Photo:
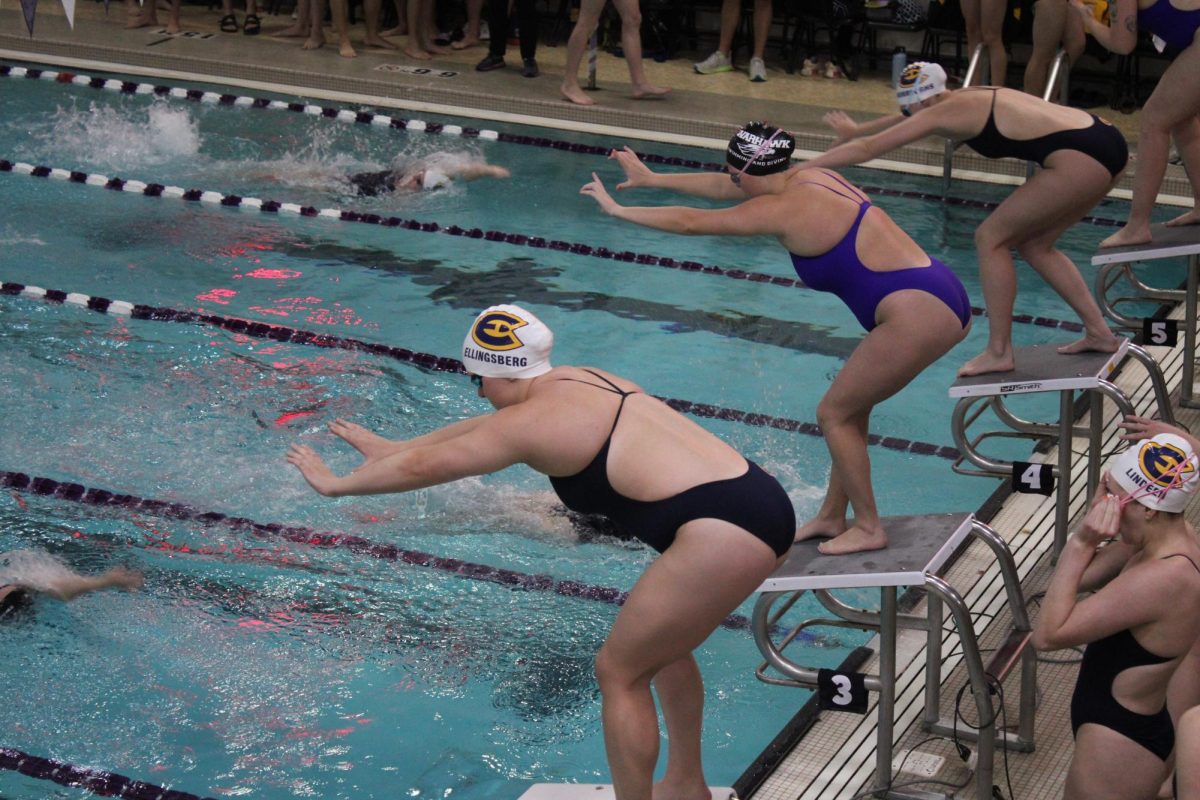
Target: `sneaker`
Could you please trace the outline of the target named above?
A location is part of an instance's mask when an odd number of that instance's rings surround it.
[[[764,60],[756,57],[750,59],[749,66],[749,79],[753,82],[766,82],[766,69]]]
[[[800,73],[803,77],[811,77],[820,75],[822,68],[820,62],[810,58],[805,58]]]
[[[534,58],[527,58],[523,60],[523,67],[521,73],[522,76],[528,78],[533,78],[539,76],[539,70],[537,62]]]
[[[693,65],[695,72],[704,75],[732,71],[733,67],[730,57],[718,51],[716,51],[704,60]]]
[[[842,70],[831,60],[824,65],[824,77],[834,79],[839,79],[844,77]]]
[[[491,71],[506,67],[503,57],[493,55],[489,54],[482,59],[475,67],[476,71],[484,72]]]

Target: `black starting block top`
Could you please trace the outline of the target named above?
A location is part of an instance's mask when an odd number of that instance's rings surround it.
[[[958,378],[949,390],[949,396],[955,398],[1073,390],[1098,388],[1099,382],[1111,375],[1124,357],[1129,344],[1128,339],[1122,339],[1121,346],[1113,353],[1092,352],[1064,355],[1057,352],[1060,342],[1015,349],[1016,369],[1010,372],[994,373]]]
[[[890,540],[888,547],[878,550],[834,556],[821,554],[816,547],[822,539],[807,540],[793,545],[787,559],[759,588],[759,592],[771,592],[864,587],[924,586],[925,575],[938,572],[972,529],[973,514],[956,512],[943,514],[889,517],[881,520]]]
[[[1175,257],[1196,255],[1200,254],[1200,225],[1170,227],[1160,224],[1151,225],[1152,242],[1135,245],[1099,249],[1092,259],[1092,264],[1097,266],[1112,263],[1154,260]]]

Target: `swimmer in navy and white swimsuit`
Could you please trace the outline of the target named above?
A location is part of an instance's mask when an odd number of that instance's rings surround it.
[[[606,385],[569,378],[563,378],[618,395],[620,399],[609,435],[593,459],[582,471],[570,476],[550,477],[551,485],[564,504],[572,511],[587,514],[600,514],[618,523],[639,539],[661,553],[671,545],[679,528],[690,521],[707,518],[718,519],[740,527],[765,543],[779,556],[786,554],[792,545],[796,528],[794,512],[790,499],[777,481],[749,459],[747,471],[738,477],[699,484],[670,497],[652,501],[633,500],[617,492],[608,480],[607,463],[611,442],[627,397],[640,392],[623,390],[596,372],[584,369]]]
[[[1192,10],[1184,10],[1174,7],[1169,0],[1158,0],[1148,8],[1137,10],[1137,21],[1139,29],[1148,31],[1163,40],[1168,46],[1176,51],[1182,51],[1195,42],[1197,30],[1200,30],[1200,9]]]
[[[1164,657],[1151,652],[1138,642],[1130,630],[1126,629],[1086,645],[1071,703],[1071,721],[1073,734],[1077,736],[1079,727],[1086,723],[1101,725],[1119,733],[1140,745],[1165,762],[1174,748],[1174,726],[1165,705],[1154,714],[1140,714],[1127,709],[1112,694],[1113,683],[1119,674],[1134,667],[1167,663],[1179,657]],[[1185,554],[1175,554],[1164,558],[1185,557],[1200,572],[1200,568]]]
[[[963,143],[984,157],[995,159],[1009,157],[1035,162],[1043,167],[1046,158],[1055,151],[1066,149],[1075,150],[1091,157],[1107,169],[1114,178],[1122,172],[1128,161],[1127,141],[1116,127],[1094,115],[1092,125],[1086,128],[1061,130],[1032,139],[1013,139],[1001,133],[995,124],[995,105],[998,88],[992,87],[992,104],[987,121],[979,134]]]
[[[970,321],[971,309],[967,293],[961,282],[948,266],[931,256],[929,266],[890,270],[873,270],[864,265],[857,255],[856,244],[860,225],[871,203],[833,172],[821,172],[844,186],[844,192],[814,181],[805,181],[860,204],[858,214],[846,234],[833,248],[818,256],[804,256],[790,253],[794,269],[803,282],[812,289],[833,293],[845,302],[866,331],[876,328],[876,308],[885,297],[897,291],[912,289],[923,291],[936,297],[955,313],[964,329]]]

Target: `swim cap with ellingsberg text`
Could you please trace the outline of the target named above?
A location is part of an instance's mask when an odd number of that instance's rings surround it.
[[[552,368],[549,359],[555,338],[549,328],[531,313],[516,305],[496,305],[485,310],[474,321],[463,343],[463,363],[468,373],[489,377],[529,379],[542,375]]]

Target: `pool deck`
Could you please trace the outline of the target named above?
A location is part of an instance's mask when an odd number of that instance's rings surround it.
[[[197,35],[168,37],[153,29],[125,30],[123,9],[115,3],[107,17],[100,3],[80,4],[73,32],[58,9],[43,1],[31,39],[15,2],[0,7],[0,58],[48,63],[81,72],[109,69],[178,84],[210,82],[425,113],[441,112],[613,135],[614,146],[628,140],[675,141],[720,149],[734,127],[749,119],[767,119],[796,131],[800,149],[821,151],[833,140],[820,118],[830,108],[842,108],[863,118],[892,111],[894,99],[882,72],[866,73],[858,82],[785,74],[775,53],[768,51],[769,80],[751,84],[742,70],[710,77],[694,74],[690,62],[704,56],[712,41],[701,41],[701,50],[664,63],[646,62],[650,79],[675,90],[666,99],[632,100],[624,63],[606,54],[600,54],[597,105],[583,108],[562,100],[557,93],[565,48],[539,46],[540,78],[523,79],[514,68],[483,74],[472,70],[485,51],[473,48],[417,65],[397,51],[360,50],[358,59],[342,59],[331,44],[318,51],[302,51],[297,40],[270,37],[290,20],[265,15],[263,36],[218,33],[219,10],[185,6],[183,28]],[[824,712],[778,769],[757,788],[754,799],[848,798],[872,786],[874,717]],[[1037,723],[1037,751],[1031,754],[1008,753],[1009,793],[1003,752],[997,752],[995,780],[1005,796],[1029,800],[1058,797],[1072,747],[1067,710],[1075,666],[1040,663],[1038,669],[1041,697]],[[1042,590],[1049,576],[1055,499],[1013,494],[990,522],[1013,549],[1027,598]],[[992,558],[975,544],[957,560],[947,576],[977,612],[996,615],[981,637],[981,647],[994,647],[1008,630],[1003,597],[994,587]],[[902,753],[925,738],[920,722],[924,638],[902,632],[899,645],[896,753]],[[990,161],[960,152],[955,156],[956,174],[995,182],[1018,183],[1025,171],[1022,163]],[[887,167],[940,175],[943,143],[930,140],[891,156]],[[948,741],[922,743],[920,750],[947,758],[936,779],[961,784],[968,776]],[[1124,370],[1116,381],[1143,413],[1154,399],[1140,366]],[[1160,362],[1173,394],[1177,395],[1182,366],[1180,350],[1149,348]],[[1161,199],[1190,202],[1190,191],[1181,168],[1171,166]],[[955,695],[964,682],[962,666],[947,671],[942,696],[943,716],[953,715]],[[1135,146],[1139,114],[1122,115],[1105,109],[1094,109],[1116,123]],[[1107,404],[1104,451],[1116,445],[1114,410]],[[1082,476],[1072,491],[1072,516],[1083,507]],[[1176,409],[1177,419],[1194,430],[1198,412]],[[1016,720],[1015,687],[1008,694],[1008,720]],[[1200,498],[1189,507],[1189,519],[1200,519]],[[412,66],[431,67],[426,75],[396,70]],[[1083,476],[1085,457],[1077,454],[1074,475]],[[975,798],[973,782],[954,796]],[[1128,197],[1129,175],[1125,175],[1117,193]],[[788,702],[789,689],[779,688],[780,702]],[[515,48],[509,48],[510,65],[518,64]],[[1054,464],[1054,449],[1043,460]],[[929,785],[925,791],[950,791]]]

